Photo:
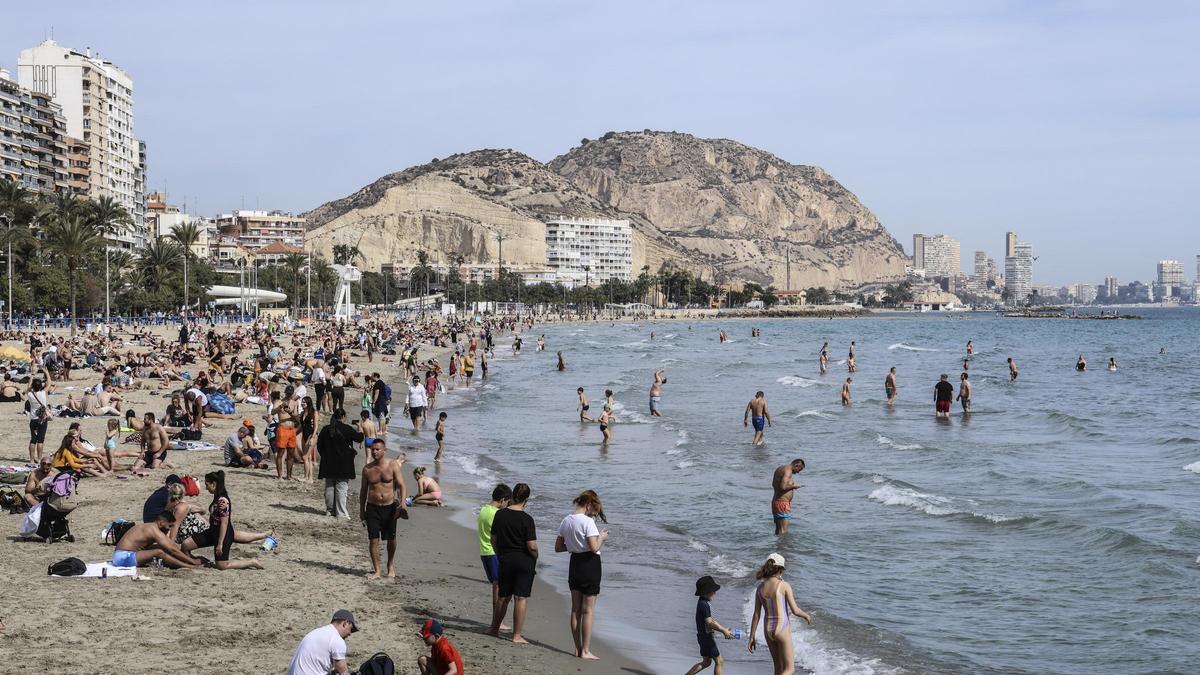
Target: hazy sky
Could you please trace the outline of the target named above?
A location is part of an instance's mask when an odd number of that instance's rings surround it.
[[[910,253],[913,232],[944,233],[961,239],[965,266],[977,248],[1002,257],[1004,230],[1012,229],[1036,247],[1035,283],[1099,282],[1105,274],[1149,280],[1159,258],[1182,259],[1191,279],[1200,245],[1196,200],[1200,179],[1200,3],[1190,2],[702,2],[447,2],[441,3],[212,0],[203,3],[121,2],[6,3],[0,14],[0,64],[14,70],[18,52],[53,33],[59,43],[79,50],[90,46],[128,71],[135,80],[136,133],[149,143],[149,185],[208,214],[243,206],[302,211],[347,194],[384,174],[452,153],[487,147],[512,147],[544,161],[606,131],[651,128],[730,138],[770,151],[791,162],[823,166],[873,210]]]

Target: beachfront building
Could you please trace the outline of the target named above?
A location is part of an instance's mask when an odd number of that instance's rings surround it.
[[[948,236],[939,234],[932,235],[914,234],[914,243],[913,268],[923,269],[925,277],[952,277],[961,273],[961,267],[960,242]]]
[[[562,218],[546,222],[547,265],[553,271],[558,282],[572,287],[583,284],[597,284],[613,278],[626,282],[631,281],[632,269],[632,233],[630,221],[586,218]]]
[[[1007,231],[1005,237],[1005,257],[1011,257],[1016,255],[1016,246],[1018,243],[1018,238],[1016,233],[1012,231]]]
[[[1160,260],[1157,264],[1157,271],[1154,295],[1160,301],[1168,301],[1172,298],[1180,299],[1185,281],[1184,267],[1182,262],[1174,260]]]
[[[220,235],[236,240],[239,244],[248,249],[257,250],[274,243],[280,243],[299,248],[304,248],[305,219],[282,211],[236,210],[231,213],[218,215],[216,219],[216,225]]]
[[[1103,285],[1099,288],[1098,299],[1113,302],[1117,301],[1119,297],[1119,290],[1120,286],[1117,277],[1113,276],[1106,276]]]
[[[1033,250],[1031,244],[1018,242],[1013,247],[1013,254],[1005,257],[1005,281],[1009,304],[1024,305],[1033,290]]]
[[[1080,283],[1069,286],[1069,295],[1075,302],[1083,304],[1089,304],[1095,302],[1098,297],[1098,289],[1096,285]]]
[[[175,227],[188,223],[196,223],[199,236],[190,249],[197,258],[206,259],[210,258],[210,242],[215,240],[215,225],[211,220],[198,216],[193,216],[178,206],[168,203],[165,192],[156,192],[147,194],[144,206],[148,237],[170,237]]]
[[[49,193],[61,188],[68,188],[67,148],[65,124],[60,108],[48,95],[31,91],[12,80],[8,71],[0,69],[0,177],[17,182],[31,191]]]
[[[114,236],[113,243],[122,248],[134,248],[144,235],[144,221],[139,220],[145,180],[144,163],[139,156],[139,143],[134,134],[133,80],[124,70],[88,50],[83,53],[61,46],[51,39],[31,48],[22,50],[18,59],[18,80],[21,86],[33,92],[48,95],[62,110],[66,134],[86,144],[88,160],[88,197],[94,199],[109,195],[130,213],[135,225],[131,230]]]

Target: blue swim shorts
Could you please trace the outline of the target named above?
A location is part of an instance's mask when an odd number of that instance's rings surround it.
[[[136,551],[121,550],[119,549],[114,551],[112,558],[112,565],[118,567],[136,567],[138,564]]]
[[[761,416],[756,416],[752,417],[752,426],[756,432],[763,432],[765,428],[765,418]]]

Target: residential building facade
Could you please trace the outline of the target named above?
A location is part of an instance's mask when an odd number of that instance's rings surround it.
[[[1184,266],[1182,262],[1174,260],[1160,260],[1157,265],[1156,283],[1154,289],[1155,297],[1161,301],[1165,301],[1171,298],[1180,298],[1185,282]]]
[[[17,182],[32,191],[47,193],[67,187],[69,179],[65,122],[60,109],[48,95],[31,91],[12,80],[8,71],[0,69],[0,177]]]
[[[914,268],[925,269],[925,277],[952,277],[961,274],[961,247],[958,241],[948,236],[939,234],[932,235],[916,234],[914,238]]]
[[[299,248],[304,248],[305,219],[282,211],[236,210],[231,213],[218,215],[216,219],[216,225],[220,235],[236,240],[242,246],[251,250],[256,250],[274,243],[280,243]]]
[[[628,220],[591,219],[581,218],[563,218],[549,221],[546,226],[547,266],[554,271],[557,282],[572,286],[583,284],[599,284],[611,278],[626,282],[632,279],[632,229]]]
[[[1033,291],[1033,249],[1031,244],[1018,242],[1013,247],[1013,255],[1005,257],[1005,283],[1010,304],[1023,305]]]
[[[144,222],[140,220],[144,174],[139,180],[139,143],[134,134],[133,80],[127,73],[111,62],[89,52],[83,53],[58,45],[54,40],[48,40],[34,47],[22,50],[18,59],[18,80],[22,87],[49,96],[61,107],[66,134],[85,143],[88,151],[88,197],[95,199],[109,195],[128,211],[135,224],[132,230],[113,237],[113,242],[124,248],[133,248],[144,233]]]

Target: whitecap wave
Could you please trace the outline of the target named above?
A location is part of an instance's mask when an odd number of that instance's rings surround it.
[[[897,343],[888,347],[888,350],[893,350],[900,349],[909,351],[928,352],[935,352],[941,350],[934,348],[930,348],[911,346],[904,343]]]
[[[816,410],[807,410],[801,412],[796,415],[797,418],[810,417],[817,417],[823,419],[836,419],[833,415],[828,413]]]
[[[798,376],[789,375],[778,378],[776,382],[780,384],[805,388],[819,384],[818,381]]]
[[[680,447],[688,444],[689,440],[689,435],[687,429],[681,429],[677,431],[678,439],[675,444],[676,447]]]
[[[897,443],[890,438],[879,434],[881,435],[877,435],[877,442],[881,445],[889,447],[898,450],[913,450],[922,449],[922,446],[918,444],[901,444]]]
[[[468,455],[455,454],[451,456],[457,464],[468,474],[476,478],[475,487],[486,490],[491,490],[499,481],[499,474],[485,467],[480,466],[475,457]]]
[[[691,549],[696,550],[702,552],[709,552],[709,547],[705,544],[695,539],[690,538],[688,544]]]
[[[1190,464],[1183,467],[1183,470],[1198,473],[1200,473],[1200,462],[1196,462],[1191,464]]]
[[[693,460],[686,460],[682,460],[676,464],[677,468],[681,469],[685,469],[690,468],[696,466],[697,462]]]
[[[744,564],[733,557],[723,554],[718,554],[711,557],[708,563],[709,568],[715,572],[733,578],[743,578],[749,576],[753,570],[751,567]]]
[[[962,508],[956,500],[933,494],[926,493],[882,479],[883,484],[871,492],[868,498],[887,506],[905,506],[935,516],[965,515],[997,524],[1025,519],[1021,516],[1008,516],[977,512],[967,508]],[[878,475],[873,480],[877,483],[882,482]]]

